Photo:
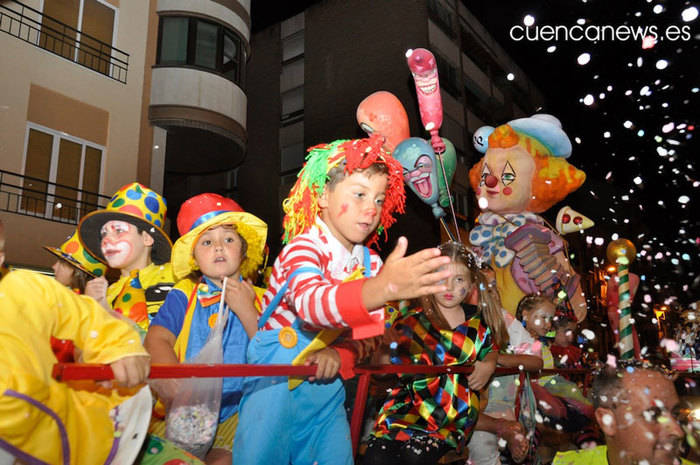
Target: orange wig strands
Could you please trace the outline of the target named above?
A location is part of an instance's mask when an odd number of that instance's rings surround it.
[[[375,164],[385,165],[388,175],[387,190],[378,228],[368,237],[367,246],[377,242],[379,234],[383,233],[386,240],[386,231],[396,220],[393,214],[405,212],[405,194],[403,180],[403,169],[399,162],[382,148],[383,138],[375,134],[368,138],[351,140],[339,140],[326,144],[322,144],[309,148],[306,162],[288,196],[283,202],[284,217],[283,224],[284,229],[283,242],[287,243],[298,235],[307,231],[314,223],[319,212],[318,201],[324,190],[329,179],[329,173],[333,168],[342,166],[345,175],[364,170]]]
[[[564,158],[551,155],[551,151],[540,141],[521,132],[516,131],[506,123],[496,128],[488,138],[489,148],[509,148],[520,144],[535,160],[535,173],[532,183],[532,197],[527,206],[528,211],[539,213],[546,211],[582,185],[586,178],[585,173],[568,163]],[[469,171],[469,178],[472,189],[476,190],[480,183],[483,162],[483,158]]]

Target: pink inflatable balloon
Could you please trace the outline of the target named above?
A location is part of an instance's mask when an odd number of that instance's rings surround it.
[[[431,143],[436,153],[441,153],[445,151],[445,146],[438,134],[440,128],[443,120],[443,111],[437,66],[434,55],[428,50],[421,48],[416,49],[409,49],[406,53],[407,62],[414,79],[418,100],[421,119],[424,127],[431,135]]]

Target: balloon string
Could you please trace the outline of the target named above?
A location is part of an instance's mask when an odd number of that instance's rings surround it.
[[[448,180],[444,164],[442,154],[444,153],[444,149],[443,151],[437,152],[436,155],[440,164],[443,178],[447,192],[447,195],[449,203],[449,207],[454,225],[457,237],[457,241],[461,243],[461,239],[458,225],[455,212]],[[452,240],[454,239],[450,233],[450,235]]]
[[[444,217],[440,217],[439,219],[441,224],[445,230],[448,236],[451,241],[455,241],[455,238],[451,231],[445,222]]]

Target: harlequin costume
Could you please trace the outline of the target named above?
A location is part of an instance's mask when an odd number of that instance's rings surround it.
[[[378,163],[387,165],[389,180],[379,228],[368,237],[368,244],[394,222],[393,213],[403,211],[404,191],[400,165],[381,148],[382,139],[375,138],[336,142],[311,148],[296,184],[283,204],[285,212],[285,239],[289,241],[276,260],[271,273],[269,287],[263,298],[265,310],[259,322],[259,330],[248,349],[248,363],[263,364],[303,363],[306,355],[332,344],[341,356],[341,375],[352,376],[353,361],[366,357],[378,343],[376,336],[383,332],[383,309],[370,311],[362,305],[361,292],[364,278],[376,275],[382,263],[377,254],[361,244],[355,244],[351,251],[345,248],[319,217],[318,199],[325,189],[328,172],[335,167],[342,167],[346,175]],[[326,383],[311,383],[298,379],[289,381],[286,377],[247,378],[241,403],[239,427],[234,444],[234,463],[241,465],[263,463],[320,464],[352,464],[353,460],[349,427],[344,407],[345,392],[341,380],[337,378]],[[348,328],[353,331],[342,340],[334,339]]]
[[[180,237],[172,249],[172,265],[176,276],[181,279],[171,291],[151,324],[164,327],[176,337],[174,349],[181,363],[194,358],[203,347],[215,323],[221,297],[221,290],[212,280],[204,275],[198,281],[189,277],[198,267],[193,254],[194,247],[200,235],[210,228],[221,225],[234,225],[237,232],[247,243],[246,255],[240,266],[241,276],[252,276],[262,263],[267,231],[267,225],[257,217],[244,211],[235,201],[216,194],[206,193],[188,199],[181,207],[177,221]],[[236,425],[243,378],[224,378],[218,431],[213,447],[231,449]],[[249,339],[239,318],[232,310],[223,331],[223,364],[246,364],[246,352]],[[257,295],[256,307],[260,308],[259,298],[265,290],[255,287]],[[154,434],[163,433],[164,423],[151,429]]]
[[[46,250],[78,270],[85,273],[91,278],[103,276],[106,270],[106,266],[85,250],[80,240],[76,230],[59,248],[47,246],[43,246]],[[72,341],[58,339],[51,337],[51,344],[58,361],[68,363],[74,361],[74,345]],[[81,289],[74,289],[74,292],[80,293]]]
[[[380,411],[372,434],[375,438],[405,442],[418,437],[437,439],[436,444],[445,443],[452,448],[463,446],[470,436],[478,417],[480,395],[469,388],[466,374],[447,373],[437,376],[400,376],[400,385],[392,390]],[[452,329],[442,329],[420,308],[401,308],[393,327],[401,333],[397,348],[392,351],[392,363],[435,365],[462,365],[481,360],[494,349],[491,332],[474,305],[464,304],[465,322]],[[374,440],[372,447],[381,447],[383,440]]]
[[[114,391],[103,393],[73,390],[68,385],[52,379],[52,370],[55,360],[48,338],[71,339],[81,350],[86,363],[111,363],[128,356],[149,356],[141,344],[137,332],[129,325],[111,316],[93,299],[75,294],[53,278],[17,269],[0,280],[0,312],[3,323],[0,327],[0,447],[25,463],[39,463],[89,465],[100,463],[132,463],[144,440],[150,417],[151,395],[148,387],[143,387],[134,397],[125,397]]]
[[[138,183],[131,183],[118,190],[105,208],[91,212],[81,219],[78,229],[80,239],[88,251],[104,263],[106,261],[101,249],[101,227],[109,221],[115,220],[127,222],[150,234],[154,241],[151,252],[151,263],[142,269],[133,271],[128,275],[122,275],[119,280],[109,286],[107,293],[107,301],[113,309],[134,321],[145,331],[174,283],[174,277],[169,263],[172,244],[168,236],[162,229],[166,212],[166,203],[164,198],[150,189]]]

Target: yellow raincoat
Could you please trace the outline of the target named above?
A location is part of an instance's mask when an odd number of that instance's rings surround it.
[[[49,342],[50,337],[73,340],[87,363],[111,363],[127,356],[148,354],[140,343],[138,333],[124,322],[111,316],[91,298],[77,295],[50,277],[26,271],[12,271],[0,281],[0,406],[0,447],[25,462],[39,459],[42,463],[82,465],[132,463],[144,439],[149,419],[151,396],[147,386],[132,397],[124,397],[113,391],[102,393],[75,390],[51,377],[52,369],[56,361]]]

